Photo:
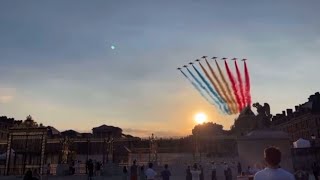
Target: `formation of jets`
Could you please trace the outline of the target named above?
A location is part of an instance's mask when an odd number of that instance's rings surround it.
[[[223,58],[220,59],[224,61],[228,59],[228,58],[223,57]],[[202,56],[201,58],[206,60],[207,56]],[[201,60],[200,59],[196,59],[195,62],[200,62]],[[230,60],[236,61],[237,59],[238,58],[233,58]],[[215,60],[219,57],[213,57],[211,59]],[[191,65],[192,65],[195,63],[193,62],[188,63]],[[177,70],[181,70],[183,68],[178,67],[180,68],[177,68]],[[245,61],[248,59],[243,59],[240,61]],[[187,68],[187,65],[182,66],[185,68]]]

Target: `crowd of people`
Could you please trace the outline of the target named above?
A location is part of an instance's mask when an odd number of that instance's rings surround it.
[[[223,169],[223,173],[226,180],[230,180],[234,179],[232,171],[233,172],[237,171],[239,177],[245,176],[249,176],[256,180],[318,180],[319,172],[320,167],[318,162],[313,162],[311,169],[307,170],[303,168],[296,170],[295,171],[294,175],[288,172],[281,168],[280,164],[281,160],[281,152],[278,148],[274,147],[266,148],[264,152],[265,166],[257,165],[257,164],[253,167],[248,166],[248,168],[243,171],[242,167],[240,162],[236,163],[218,162],[220,163],[211,162],[210,167],[210,175],[205,176],[204,173],[204,167],[201,165],[196,163],[191,166],[187,166],[185,173],[185,180],[201,180],[208,179],[209,176],[211,180],[217,180],[217,166],[219,169]],[[156,179],[169,180],[172,175],[170,170],[168,164],[165,164],[161,170],[158,169],[159,174],[154,168],[153,163],[148,164],[146,169],[144,165],[138,166],[136,161],[133,161],[132,165],[128,169],[124,165],[122,172],[122,180],[154,180]],[[95,176],[101,176],[102,163],[89,159],[86,163],[86,171],[88,175],[88,179],[91,180]],[[40,179],[39,173],[35,170],[34,171],[28,170],[24,176],[24,180],[35,180]],[[70,174],[75,174],[75,163],[71,163],[69,167]],[[48,164],[47,174],[50,175],[50,164]],[[232,169],[238,169],[233,171]],[[209,170],[208,168],[205,170]]]
[[[130,174],[126,166],[123,167],[123,180],[128,180],[128,178],[131,180],[155,180],[156,177],[162,177],[163,180],[170,180],[171,173],[168,168],[168,165],[166,164],[165,163],[163,171],[159,174],[153,169],[153,163],[149,163],[147,168],[146,171],[144,165],[140,166],[140,169],[139,167],[136,163],[136,161],[133,161],[133,163],[131,167],[130,168]]]

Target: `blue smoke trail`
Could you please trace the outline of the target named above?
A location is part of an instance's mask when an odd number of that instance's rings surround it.
[[[187,78],[185,79],[189,79],[188,80],[194,87],[198,92],[199,90],[199,92],[204,99],[210,103],[210,104],[215,105],[203,92],[204,91],[200,91],[202,90],[197,86],[197,84],[193,82],[190,78],[191,77],[188,77],[180,68],[181,73]]]
[[[192,77],[197,83],[210,97],[212,99],[222,112],[224,112],[222,108],[220,103],[218,102],[220,101],[217,101],[205,87],[195,75],[187,68],[185,69],[187,69],[189,73]]]
[[[229,109],[227,108],[225,103],[215,91],[208,82],[202,75],[195,67],[194,65],[191,66],[194,68],[198,75],[201,79],[206,85],[207,87],[210,91],[215,97],[215,99],[216,97],[218,101],[216,103],[221,107],[219,108],[223,109],[222,111],[227,114],[230,114]]]

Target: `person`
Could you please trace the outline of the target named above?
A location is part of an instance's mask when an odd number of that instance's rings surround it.
[[[228,171],[229,167],[227,163],[225,161],[224,166],[224,171],[225,179],[228,180],[229,176],[228,175],[229,172]]]
[[[51,164],[49,162],[47,165],[47,173],[46,173],[48,177],[50,175],[51,169]]]
[[[216,166],[214,162],[212,162],[211,165],[211,172],[212,170],[211,180],[217,180],[216,173]]]
[[[133,164],[130,169],[130,179],[133,180],[137,180],[138,172],[137,172],[138,170],[138,166],[136,164],[136,159],[135,161],[134,159]]]
[[[192,170],[191,171],[192,176],[192,180],[200,180],[200,176],[201,172],[199,169],[197,164],[195,163]]]
[[[238,174],[239,175],[241,175],[242,171],[242,168],[240,163],[239,161],[237,166]]]
[[[232,180],[232,171],[230,167],[228,166],[227,170],[227,174],[226,179],[228,180]]]
[[[23,180],[33,180],[32,171],[31,170],[27,170],[24,176]]]
[[[146,180],[146,177],[144,169],[144,165],[143,164],[140,168],[140,180]]]
[[[186,170],[186,180],[192,180],[192,176],[190,166],[188,166]]]
[[[151,163],[149,163],[149,167],[146,171],[145,174],[147,178],[147,180],[155,180],[155,178],[157,174],[152,168],[153,168],[153,164]]]
[[[264,158],[267,164],[267,167],[263,170],[260,171],[255,174],[254,179],[255,180],[293,180],[295,179],[293,175],[290,173],[281,168],[280,167],[279,165],[281,161],[281,152],[278,148],[274,147],[269,147],[264,150]]]
[[[253,170],[250,165],[249,167],[248,165],[247,171],[247,175],[253,175]]]
[[[87,166],[88,170],[88,179],[91,180],[93,176],[94,172],[93,173],[94,169],[94,165],[91,159],[90,158],[87,165],[88,167]]]
[[[126,180],[127,180],[128,175],[128,171],[125,165],[123,168],[123,178],[121,179]]]
[[[315,180],[319,180],[318,175],[319,177],[319,168],[317,163],[315,161],[312,165],[312,168],[313,174],[315,178]]]
[[[308,172],[304,171],[305,168],[301,168],[303,169],[296,170],[294,174],[296,180],[309,180],[309,176]]]
[[[98,162],[97,160],[96,164],[95,169],[96,167],[96,176],[100,176],[101,174],[101,165],[102,165],[99,160]]]
[[[203,168],[200,164],[199,168],[200,166],[200,172],[201,170],[200,176],[200,180],[204,180],[204,175]]]
[[[40,175],[38,173],[37,169],[34,169],[32,179],[35,180],[40,180]]]
[[[171,175],[171,173],[168,169],[168,164],[165,164],[164,169],[161,173],[162,179],[165,180],[169,180]]]

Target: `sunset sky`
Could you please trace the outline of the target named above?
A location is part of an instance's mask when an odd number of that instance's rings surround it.
[[[319,75],[320,59],[320,1],[316,0],[305,1],[297,0],[269,1],[254,1],[250,0],[232,1],[196,0],[90,0],[56,0],[52,1],[46,0],[36,1],[0,0],[0,114],[22,120],[30,113],[36,121],[48,125],[54,126],[60,130],[73,129],[88,133],[92,127],[104,124],[118,126],[124,129],[125,133],[144,136],[154,133],[159,136],[178,136],[190,134],[195,123],[193,116],[198,112],[206,113],[209,120],[223,125],[227,129],[232,125],[234,117],[222,115],[199,95],[176,68],[205,55],[211,56],[248,58],[248,64],[251,76],[253,102],[270,103],[272,113],[278,113],[285,109],[306,101],[310,94],[320,90]]]

